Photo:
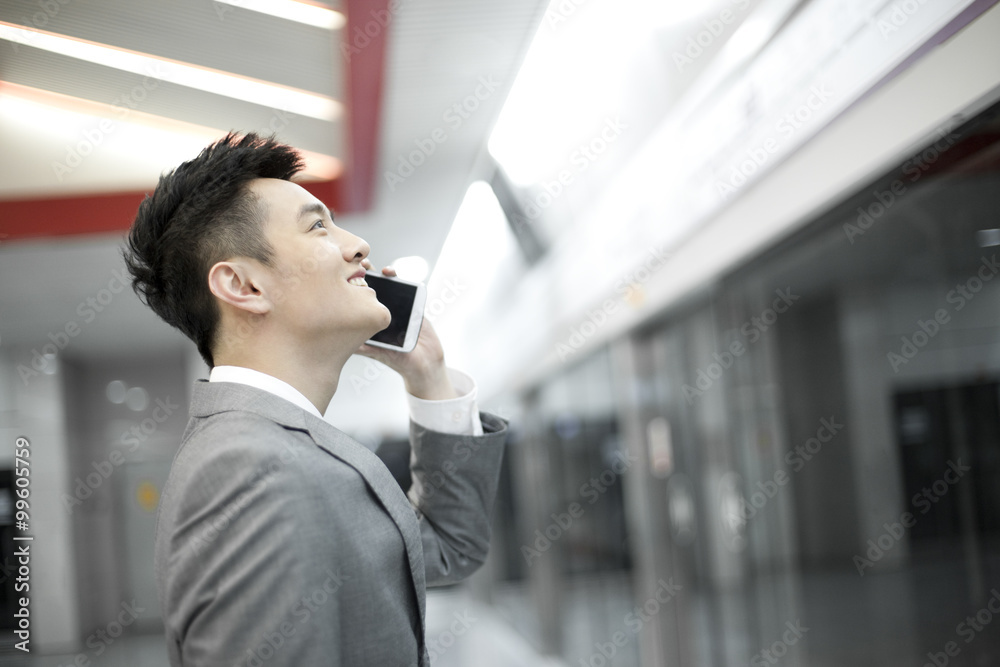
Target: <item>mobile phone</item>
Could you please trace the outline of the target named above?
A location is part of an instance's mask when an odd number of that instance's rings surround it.
[[[374,346],[408,352],[414,349],[421,328],[426,297],[426,286],[422,283],[414,283],[366,271],[365,280],[369,287],[375,289],[377,299],[388,308],[391,314],[391,321],[388,327],[372,336],[366,343]]]

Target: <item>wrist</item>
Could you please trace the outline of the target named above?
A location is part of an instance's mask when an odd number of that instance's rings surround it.
[[[444,400],[458,397],[443,361],[427,368],[407,375],[404,379],[406,391],[415,397],[426,400]]]

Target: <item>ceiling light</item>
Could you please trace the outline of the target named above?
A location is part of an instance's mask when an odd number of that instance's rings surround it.
[[[462,293],[485,295],[501,274],[501,265],[511,257],[517,255],[517,246],[503,211],[490,185],[483,181],[476,181],[469,186],[450,229],[427,283],[429,300],[433,295],[439,295],[449,290],[448,284],[460,285]],[[449,303],[446,312],[448,318],[461,325],[462,313],[468,313],[473,306],[468,299]],[[430,313],[436,316],[441,313]]]
[[[419,256],[407,256],[396,259],[391,265],[396,270],[397,276],[401,279],[412,282],[423,282],[427,277],[429,270],[429,266],[427,260]]]
[[[115,404],[121,404],[125,402],[128,389],[127,385],[123,382],[119,380],[112,380],[106,387],[106,395],[109,401]]]
[[[337,100],[313,93],[211,69],[88,41],[64,36],[0,21],[0,38],[112,68],[232,98],[323,120],[334,120],[340,116],[343,107]]]
[[[320,6],[294,0],[217,0],[217,1],[237,7],[321,28],[332,30],[338,30],[346,24],[346,18],[342,13]]]
[[[471,282],[478,280],[486,281],[494,277],[501,261],[513,248],[515,243],[504,213],[490,185],[483,181],[476,181],[469,185],[435,265],[435,273],[431,280],[440,272],[442,278],[459,275]]]
[[[1000,245],[1000,229],[983,229],[976,232],[976,236],[977,244],[981,247],[988,247]]]
[[[566,167],[587,168],[587,162],[578,160],[581,146],[585,147],[608,120],[627,114],[633,118],[642,113],[634,109],[630,78],[637,65],[649,58],[649,49],[659,49],[661,31],[679,26],[722,6],[723,0],[696,2],[680,0],[591,0],[587,3],[550,0],[540,27],[535,34],[487,143],[488,150],[516,186],[524,186],[550,179]]]
[[[164,169],[189,159],[209,144],[225,136],[228,129],[213,128],[134,110],[124,116],[112,105],[0,81],[0,145],[4,142],[29,150],[32,145],[58,146],[63,143],[66,151],[76,151],[87,132],[101,141],[100,149],[80,160],[79,166],[57,182],[48,160],[34,160],[27,163],[0,163],[0,197],[50,196],[55,192],[112,192],[153,188]],[[305,161],[305,168],[296,182],[333,180],[343,173],[343,164],[337,157],[297,148]],[[101,136],[97,129],[106,120],[113,122],[107,133]],[[68,161],[60,151],[57,160]]]
[[[141,387],[131,387],[126,392],[125,399],[125,403],[129,409],[138,412],[144,411],[148,407],[149,401],[149,396],[147,391]]]

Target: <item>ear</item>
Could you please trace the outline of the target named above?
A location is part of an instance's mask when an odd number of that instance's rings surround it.
[[[221,300],[239,309],[249,313],[262,314],[269,312],[273,306],[270,300],[259,288],[257,282],[259,277],[255,274],[257,268],[239,260],[218,262],[211,267],[208,276],[208,282],[211,292]]]

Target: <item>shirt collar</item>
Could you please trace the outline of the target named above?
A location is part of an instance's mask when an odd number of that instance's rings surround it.
[[[230,382],[247,385],[269,392],[292,403],[322,419],[322,415],[313,403],[300,392],[288,383],[268,374],[249,368],[227,365],[213,367],[209,376],[209,382]]]

